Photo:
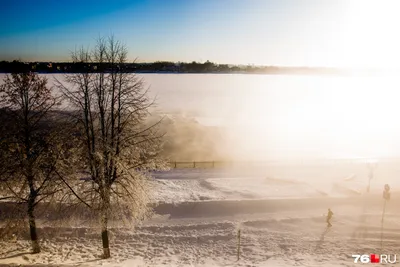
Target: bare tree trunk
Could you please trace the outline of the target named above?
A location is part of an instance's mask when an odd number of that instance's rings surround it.
[[[109,246],[108,229],[108,219],[106,214],[104,213],[107,213],[103,211],[102,220],[101,222],[102,226],[101,225],[102,229],[101,235],[102,235],[103,253],[103,257],[106,258],[111,258]]]
[[[35,201],[37,196],[37,193],[34,187],[34,177],[32,174],[31,166],[27,169],[29,173],[27,177],[29,188],[29,195],[27,203],[28,207],[28,218],[30,231],[30,235],[32,244],[32,253],[40,253],[40,246],[39,246],[35,219],[34,212]]]
[[[109,203],[110,202],[108,188],[106,187],[104,191],[103,206],[102,211],[101,224],[102,230],[101,230],[103,249],[103,256],[105,259],[111,257],[110,252],[109,246],[108,229],[108,223]]]
[[[37,231],[36,226],[35,217],[33,213],[34,209],[34,198],[30,196],[29,200],[28,201],[28,215],[30,232],[30,236],[32,244],[32,253],[40,253],[40,248],[37,235]]]

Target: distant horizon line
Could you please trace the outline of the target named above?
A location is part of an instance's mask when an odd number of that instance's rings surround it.
[[[217,65],[243,66],[262,67],[274,67],[297,68],[324,68],[345,69],[349,69],[351,68],[344,67],[322,66],[318,66],[296,65],[290,65],[258,64],[249,63],[247,64],[223,63],[219,63],[207,60],[203,62],[201,61],[179,61],[159,60],[154,61],[133,61],[125,62],[125,64],[146,64],[163,63],[186,64],[190,64],[194,63],[199,64],[211,63]],[[14,59],[16,60],[0,60],[0,62],[4,62],[11,63],[15,61],[23,63],[75,63],[72,61],[59,61],[61,60],[54,61],[50,60],[46,61],[26,60],[20,60]],[[89,62],[92,63],[99,63],[97,62]]]
[[[201,61],[171,61],[167,60],[147,61],[137,61],[132,61],[126,62],[123,64],[149,64],[162,63],[185,64],[193,64],[191,63],[202,64],[211,63],[215,65],[222,65],[242,67],[267,68],[292,68],[315,69],[320,69],[343,70],[362,70],[375,71],[393,69],[400,69],[400,66],[395,68],[393,67],[388,67],[384,68],[380,67],[350,67],[328,66],[319,66],[297,65],[288,65],[266,64],[257,64],[251,63],[245,64],[223,63],[219,63],[207,60],[203,62]],[[71,61],[54,61],[50,60],[46,61],[25,60],[16,59],[14,60],[0,60],[0,62],[4,62],[11,63],[17,61],[23,63],[42,63],[63,64],[67,63],[72,64],[75,62]],[[94,64],[98,64],[98,62],[90,62]]]

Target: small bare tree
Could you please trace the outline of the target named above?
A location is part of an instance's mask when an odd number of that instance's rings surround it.
[[[35,215],[35,208],[41,202],[49,199],[62,190],[60,186],[60,180],[56,178],[55,171],[58,167],[62,145],[56,143],[57,134],[53,127],[51,110],[57,103],[57,98],[51,94],[51,90],[47,85],[47,79],[30,72],[9,74],[4,78],[4,82],[0,87],[0,117],[1,121],[0,146],[1,161],[0,166],[0,182],[1,194],[0,199],[8,199],[14,202],[26,205],[26,212],[28,219],[33,253],[40,253],[40,248],[37,233]]]
[[[149,211],[148,205],[148,195],[149,181],[145,171],[149,169],[163,168],[164,164],[159,155],[162,135],[158,133],[157,126],[160,122],[146,126],[145,121],[149,113],[149,109],[153,103],[147,96],[147,90],[144,90],[142,80],[133,73],[125,72],[125,64],[127,60],[127,49],[120,43],[111,37],[106,39],[101,37],[92,51],[81,49],[72,54],[72,60],[80,69],[80,73],[66,75],[63,81],[57,81],[58,86],[72,106],[79,129],[83,159],[82,172],[87,171],[90,178],[79,187],[71,185],[70,188],[86,188],[73,193],[87,206],[96,211],[100,218],[104,257],[109,259],[110,255],[108,232],[109,219],[125,217],[133,221],[142,217]]]

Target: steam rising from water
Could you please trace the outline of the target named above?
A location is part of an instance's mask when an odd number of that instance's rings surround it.
[[[306,76],[217,74],[142,74],[150,90],[151,96],[157,98],[157,106],[153,113],[157,115],[168,114],[170,120],[177,120],[172,128],[171,124],[164,129],[169,129],[177,149],[186,147],[183,158],[221,158],[255,160],[278,158],[353,157],[384,157],[399,156],[400,146],[400,113],[399,96],[400,80],[393,76],[355,77]],[[51,85],[53,75],[47,75]]]
[[[400,105],[398,105],[400,81],[396,76],[357,77],[241,75],[164,75],[150,74],[144,76],[151,87],[153,93],[157,93],[161,109],[178,110],[212,124],[217,124],[225,129],[225,140],[229,145],[229,154],[236,158],[245,159],[339,157],[385,157],[398,156],[400,145],[400,123],[398,119],[400,112]]]

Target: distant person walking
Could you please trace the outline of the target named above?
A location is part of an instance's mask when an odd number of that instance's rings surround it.
[[[331,227],[332,225],[330,221],[333,215],[333,213],[330,208],[328,208],[328,212],[326,221],[328,225],[327,226],[327,227]]]

